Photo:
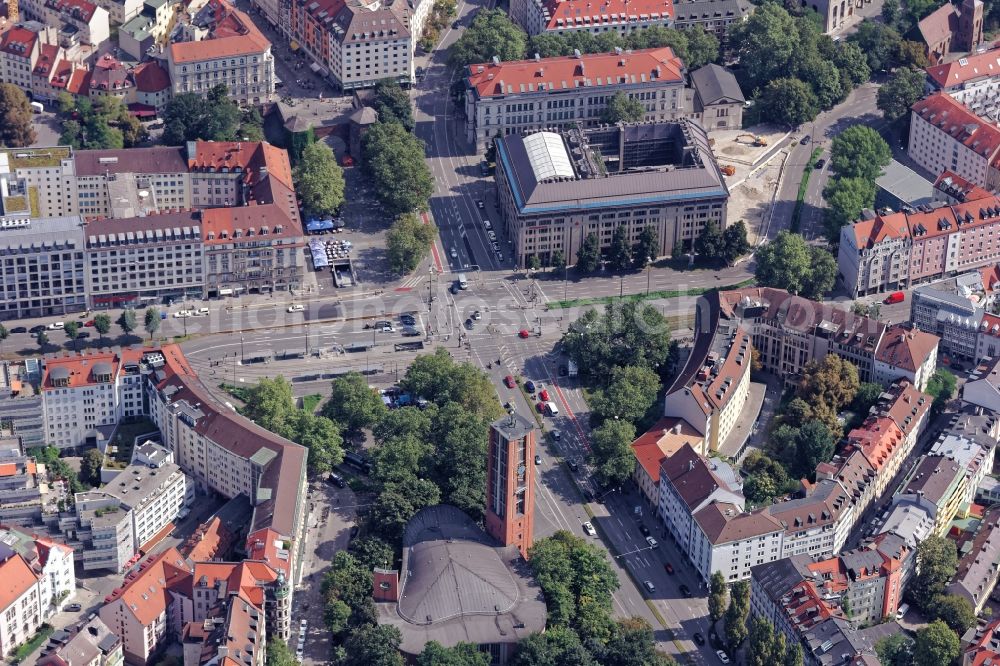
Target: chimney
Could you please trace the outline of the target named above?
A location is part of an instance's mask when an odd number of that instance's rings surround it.
[[[678,423],[674,425],[673,430],[674,433],[679,435],[680,434],[681,434],[682,427],[680,423],[678,421]]]
[[[689,461],[688,470],[690,471],[694,469],[695,464],[693,459]]]
[[[541,58],[540,59],[540,54],[536,52],[535,54],[534,52],[534,60],[537,62],[539,62]]]

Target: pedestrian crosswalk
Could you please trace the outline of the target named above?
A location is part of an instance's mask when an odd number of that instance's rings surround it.
[[[414,275],[403,281],[396,289],[397,291],[402,290],[411,290],[419,286],[424,280],[426,276],[420,275]]]

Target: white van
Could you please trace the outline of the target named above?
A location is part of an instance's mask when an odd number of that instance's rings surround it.
[[[468,289],[468,283],[466,275],[463,273],[458,274],[458,280],[459,288],[463,290]]]
[[[559,414],[558,408],[555,402],[551,401],[545,402],[546,411],[549,416],[555,416]]]
[[[42,113],[44,110],[44,106],[39,102],[31,102],[30,105],[33,113],[38,114]]]
[[[902,603],[898,608],[896,615],[896,619],[897,621],[901,620],[905,616],[909,609],[909,603]]]

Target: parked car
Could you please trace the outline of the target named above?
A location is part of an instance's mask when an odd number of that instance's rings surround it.
[[[674,569],[671,563],[667,562],[664,566],[664,568],[667,574],[672,575],[674,574]]]
[[[82,605],[78,603],[72,603],[65,606],[65,611],[70,612],[78,612],[82,610]]]
[[[421,335],[421,331],[417,328],[413,326],[405,326],[402,328],[401,335],[404,337],[416,337]]]
[[[589,536],[596,536],[596,531],[592,524],[588,521],[589,522],[584,522],[582,526],[585,533]]]
[[[536,390],[536,384],[531,380],[527,380],[524,384],[525,390],[530,394],[534,394]]]
[[[534,461],[535,465],[542,465],[543,461],[540,455],[535,455],[534,457]]]
[[[287,312],[291,313],[296,312],[300,312],[305,310],[304,304],[293,304],[287,307]]]
[[[46,330],[46,326],[42,325],[37,325],[30,328],[29,332],[33,334],[36,334],[42,331]]]
[[[717,650],[716,653],[721,663],[725,664],[729,664],[730,660],[727,654],[722,650]]]
[[[65,323],[61,321],[57,321],[59,322],[54,322],[49,324],[46,328],[49,330],[60,330],[65,327]]]
[[[329,482],[338,487],[339,488],[345,488],[346,483],[343,477],[338,474],[331,472],[328,478]]]
[[[687,598],[691,598],[691,591],[687,586],[682,584],[678,587],[683,597]]]
[[[893,304],[903,302],[905,299],[905,293],[901,291],[898,291],[888,295],[883,301],[884,304]]]
[[[701,646],[705,644],[705,639],[701,633],[695,632],[693,635],[693,640],[697,645]]]
[[[809,135],[804,135],[800,140],[800,144],[803,145],[807,145],[812,142],[811,141],[811,136]]]
[[[14,334],[21,333],[25,333],[27,332],[27,328],[22,326],[18,326],[10,329],[9,328],[9,333]]]
[[[655,593],[656,589],[654,584],[650,581],[646,580],[643,584],[648,593]]]
[[[482,210],[486,207],[484,201],[480,200],[476,200],[476,205],[478,209]]]
[[[561,441],[562,434],[560,430],[552,430],[551,435],[552,439],[557,442]],[[571,464],[571,469],[576,469],[572,466]],[[571,463],[574,461],[570,461]]]
[[[546,389],[544,389],[540,391],[538,395],[539,395],[540,399],[547,402],[551,400],[550,395]]]
[[[482,315],[480,310],[475,310],[472,314],[471,318],[476,321],[478,321],[482,319]]]
[[[91,334],[89,331],[84,331],[82,330],[77,332],[76,338],[78,339],[82,339],[89,338]]]
[[[518,334],[520,338],[525,339],[529,337],[530,337],[530,332],[526,329],[520,329],[519,333]]]
[[[503,381],[506,387],[512,389],[516,386],[513,376],[507,374]]]
[[[89,320],[83,323],[84,327],[94,327],[95,325],[95,321],[93,320]]]
[[[416,324],[416,318],[411,314],[405,313],[400,316],[400,320],[402,324],[412,326]]]
[[[472,319],[471,318],[467,318],[464,323],[465,328],[470,331],[474,328],[474,324]]]

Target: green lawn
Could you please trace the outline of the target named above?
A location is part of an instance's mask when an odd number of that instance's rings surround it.
[[[121,463],[127,464],[131,462],[131,458],[134,445],[134,439],[141,435],[158,432],[156,425],[150,419],[145,418],[131,422],[124,422],[119,425],[115,432],[114,438],[111,443],[118,449],[113,459]]]
[[[322,395],[318,394],[311,394],[302,397],[302,409],[310,414],[315,413],[317,407],[322,400]]]
[[[801,211],[811,175],[818,160],[824,149],[820,147],[816,147],[812,153],[804,168],[803,176],[801,180],[790,226],[791,232],[798,233],[800,228],[800,219]]]
[[[54,631],[53,627],[47,624],[43,624],[40,628],[38,633],[28,642],[19,647],[14,653],[12,659],[11,664],[19,664],[33,652],[46,642]]]
[[[549,309],[579,307],[589,305],[607,304],[619,300],[643,301],[647,300],[676,298],[686,296],[698,296],[713,290],[708,288],[695,288],[686,290],[671,290],[654,291],[647,294],[643,293],[623,296],[605,296],[562,301],[556,301],[548,303]],[[736,284],[718,287],[713,289],[723,290],[740,289],[752,285],[754,280],[746,280]]]

